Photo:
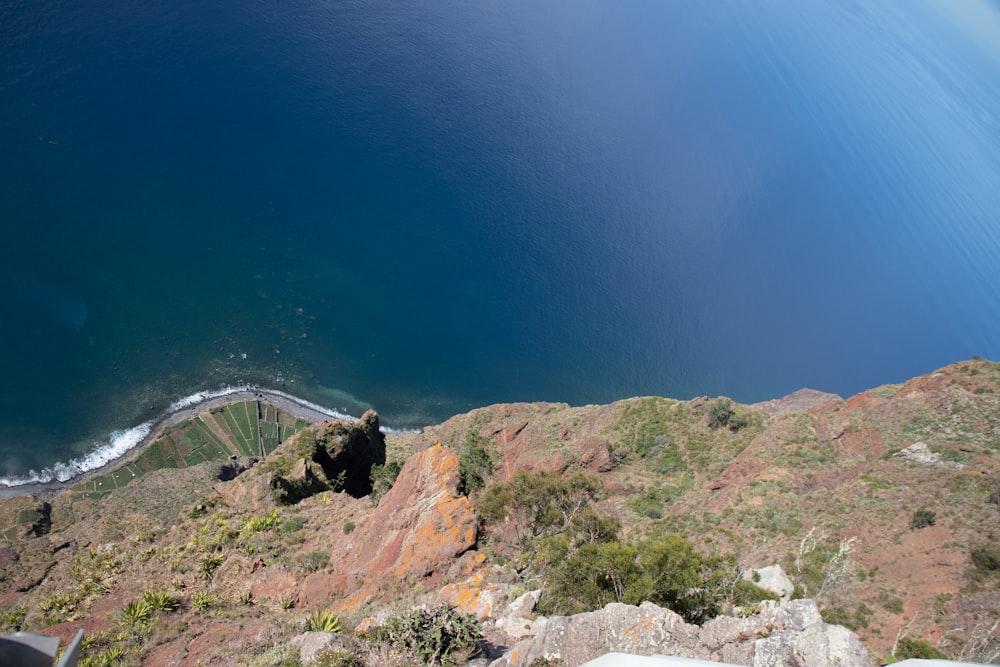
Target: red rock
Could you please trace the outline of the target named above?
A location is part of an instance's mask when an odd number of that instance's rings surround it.
[[[400,578],[409,576],[424,577],[450,566],[450,561],[475,545],[476,531],[475,510],[468,498],[458,493],[458,458],[438,444],[411,457],[403,467],[393,487],[382,499],[377,507],[355,534],[355,544],[341,570],[349,573],[360,570],[369,582],[391,573]]]
[[[303,606],[325,606],[333,599],[340,598],[344,596],[348,588],[348,576],[341,574],[330,574],[323,572],[318,572],[309,575],[299,584],[297,602]]]

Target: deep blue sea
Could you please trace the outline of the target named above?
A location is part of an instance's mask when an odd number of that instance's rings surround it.
[[[992,0],[886,1],[467,0],[128,0],[2,1],[0,17],[0,476],[16,476],[80,458],[195,392],[243,383],[272,387],[354,414],[373,405],[391,427],[415,427],[491,402],[548,400],[582,404],[647,394],[677,397],[724,394],[743,402],[765,400],[806,386],[847,395],[976,355],[1000,360],[1000,5]]]

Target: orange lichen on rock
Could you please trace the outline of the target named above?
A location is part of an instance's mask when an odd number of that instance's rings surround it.
[[[458,493],[458,458],[438,444],[411,457],[403,467],[393,487],[381,500],[378,506],[356,533],[356,543],[348,559],[348,571],[361,570],[375,579],[390,571],[399,577],[425,577],[447,568],[452,560],[474,546],[476,535],[476,519],[474,507],[468,498]]]

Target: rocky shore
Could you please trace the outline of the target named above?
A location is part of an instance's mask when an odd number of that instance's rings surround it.
[[[97,468],[80,473],[67,480],[55,480],[14,485],[0,485],[0,499],[29,495],[44,498],[49,498],[70,487],[93,477],[105,474],[141,452],[147,446],[166,428],[175,425],[193,417],[202,411],[244,401],[260,400],[296,417],[312,423],[338,418],[351,418],[346,415],[298,398],[281,391],[252,387],[236,388],[226,392],[206,392],[203,398],[195,398],[182,406],[168,411],[151,423],[147,433],[138,444],[118,457]]]

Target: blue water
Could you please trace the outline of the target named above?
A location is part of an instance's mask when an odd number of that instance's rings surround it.
[[[96,443],[154,416],[179,397],[233,383],[256,382],[354,413],[373,405],[390,425],[414,427],[492,401],[602,402],[633,395],[726,395],[749,403],[809,386],[846,395],[972,356],[1000,357],[1000,10],[994,1],[979,1],[535,2],[264,0],[70,0],[56,4],[9,0],[0,5],[0,475],[17,475],[86,454]]]

